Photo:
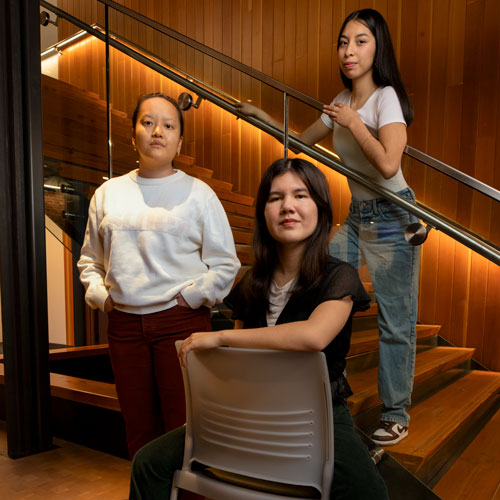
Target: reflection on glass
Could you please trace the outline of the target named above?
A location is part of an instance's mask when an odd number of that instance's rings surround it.
[[[106,88],[104,75],[105,61],[105,46],[103,42],[66,22],[65,26],[59,22],[55,32],[56,36],[45,36],[47,46],[42,45],[41,64],[44,189],[45,199],[49,311],[49,337],[51,344],[82,345],[93,341],[87,330],[92,326],[86,323],[82,288],[79,283],[76,266],[85,232],[89,201],[95,189],[107,179],[108,173]],[[40,27],[43,39],[44,30],[51,28],[51,24]]]

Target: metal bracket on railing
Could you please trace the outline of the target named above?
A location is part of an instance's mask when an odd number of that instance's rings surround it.
[[[284,139],[283,137],[284,153],[283,155],[285,159],[288,157],[289,141],[289,131],[288,127],[289,123],[289,98],[288,94],[284,91]]]
[[[46,26],[50,23],[57,27],[58,25],[58,17],[57,15],[55,21],[52,21],[48,12],[44,11],[43,11],[41,12],[40,13],[40,25],[45,26]]]
[[[416,222],[408,225],[404,233],[405,240],[412,245],[420,245],[425,242],[432,227],[431,225],[424,226],[423,224]]]
[[[197,97],[197,101],[193,104],[193,99],[191,95],[186,92],[182,92],[179,96],[177,100],[177,103],[179,107],[182,111],[186,111],[193,107],[196,109],[198,109],[203,99],[202,97],[198,95]]]
[[[72,213],[67,211],[68,210],[64,210],[63,209],[62,214],[63,219],[70,220],[85,219],[85,216],[77,214]]]

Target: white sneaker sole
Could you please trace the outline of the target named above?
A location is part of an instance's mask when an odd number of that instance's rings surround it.
[[[402,433],[396,438],[389,441],[381,439],[376,439],[378,438],[371,436],[371,440],[377,444],[384,446],[388,446],[396,444],[408,436],[408,431],[405,431]]]

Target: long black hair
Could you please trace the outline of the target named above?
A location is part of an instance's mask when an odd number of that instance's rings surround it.
[[[387,24],[383,16],[376,10],[367,8],[367,9],[356,10],[346,17],[340,29],[338,37],[337,44],[339,46],[341,36],[347,23],[353,20],[359,21],[369,28],[376,41],[376,50],[373,65],[373,78],[375,85],[383,87],[388,86],[392,86],[395,90],[399,100],[407,126],[413,121],[413,107],[400,74],[395,55],[391,38]],[[346,77],[341,70],[341,77],[345,87],[352,91],[352,80]]]
[[[254,262],[251,270],[242,284],[247,304],[258,304],[268,310],[268,302],[269,290],[273,277],[273,273],[278,263],[278,256],[276,242],[269,232],[265,218],[265,210],[273,180],[284,173],[291,172],[299,176],[306,186],[311,197],[317,206],[318,218],[316,227],[307,241],[302,258],[300,270],[293,291],[293,295],[304,294],[318,283],[326,270],[328,258],[328,247],[332,225],[333,214],[327,181],[319,169],[306,160],[295,158],[284,158],[276,161],[267,169],[262,178],[256,198],[256,220],[253,239]]]
[[[142,104],[145,101],[152,98],[162,98],[164,99],[173,105],[177,112],[180,125],[180,137],[183,137],[184,124],[183,120],[183,116],[181,110],[178,105],[176,101],[171,97],[159,92],[155,93],[152,93],[140,96],[138,100],[132,116],[132,128],[135,132],[139,111]]]

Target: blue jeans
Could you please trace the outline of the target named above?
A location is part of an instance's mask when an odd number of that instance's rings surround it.
[[[409,416],[406,410],[411,401],[416,347],[416,328],[419,272],[420,262],[420,247],[411,245],[404,240],[404,230],[410,223],[419,222],[417,218],[395,204],[383,198],[362,201],[355,200],[351,202],[349,215],[341,228],[334,236],[330,244],[330,254],[348,262],[357,269],[366,263],[369,271],[378,305],[379,342],[378,391],[383,404],[381,419],[408,426]],[[413,192],[409,187],[397,193],[410,201],[415,200]]]

